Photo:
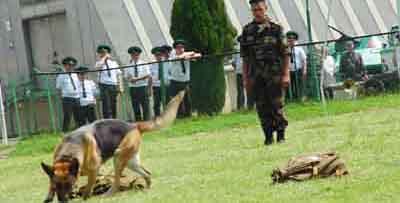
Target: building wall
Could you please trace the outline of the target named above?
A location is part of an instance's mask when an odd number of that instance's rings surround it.
[[[0,59],[1,62],[0,67],[0,79],[6,82],[10,80],[23,82],[27,82],[29,79],[29,71],[26,65],[27,63],[27,59],[24,35],[22,30],[21,15],[13,15],[19,13],[19,5],[17,1],[11,0],[1,0],[0,3]]]
[[[53,53],[58,52],[59,60],[66,55],[76,56],[84,65],[92,65],[95,61],[95,49],[98,44],[110,44],[114,49],[114,56],[123,64],[127,63],[129,57],[126,51],[131,45],[137,45],[144,48],[144,57],[150,60],[151,56],[150,51],[151,47],[172,42],[169,34],[170,18],[173,6],[173,0],[113,0],[111,4],[109,0],[0,0],[0,58],[3,63],[0,66],[1,73],[0,78],[22,82],[29,81],[32,65],[46,71],[52,70],[49,64],[52,60]],[[327,12],[331,11],[332,15],[329,23],[351,35],[377,33],[388,30],[397,21],[394,0],[371,0],[367,1],[355,0],[313,0],[310,1],[313,26],[315,31],[315,39],[323,40],[337,37],[337,33],[326,30],[327,19]],[[268,0],[270,17],[285,26],[287,30],[295,30],[300,33],[302,42],[307,41],[307,30],[305,22],[305,0]],[[225,0],[230,7],[231,11],[229,15],[236,24],[235,26],[239,29],[251,20],[250,7],[247,0]]]

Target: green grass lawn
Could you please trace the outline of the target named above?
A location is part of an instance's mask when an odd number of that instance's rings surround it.
[[[153,173],[153,188],[144,192],[125,192],[110,198],[92,198],[87,203],[102,202],[106,203],[155,202],[304,202],[361,202],[400,202],[398,192],[400,185],[400,139],[399,135],[400,127],[400,96],[386,96],[347,102],[336,102],[328,104],[329,120],[318,104],[289,105],[287,110],[290,123],[287,143],[266,147],[262,145],[263,138],[254,112],[242,112],[229,115],[180,121],[172,128],[146,135],[142,151],[143,162]],[[27,139],[19,143],[10,158],[0,161],[0,203],[11,203],[41,202],[44,198],[48,187],[48,179],[41,170],[39,164],[43,160],[51,163],[51,151],[60,138],[54,135],[43,136]],[[293,156],[315,152],[331,151],[336,150],[346,162],[351,175],[338,179],[334,178],[297,183],[271,185],[270,174],[273,168],[283,165]],[[105,171],[110,171],[109,165]]]

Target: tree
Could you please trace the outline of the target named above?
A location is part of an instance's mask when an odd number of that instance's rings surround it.
[[[233,50],[235,37],[237,33],[235,29],[232,25],[226,13],[225,5],[223,0],[175,0],[173,7],[170,32],[174,39],[184,39],[187,43],[187,49],[199,51],[204,54],[209,55],[219,54],[228,50]],[[191,75],[192,87],[193,107],[201,114],[212,115],[221,112],[225,102],[225,92],[226,88],[225,83],[223,57],[209,57],[205,59],[197,61],[192,63]]]

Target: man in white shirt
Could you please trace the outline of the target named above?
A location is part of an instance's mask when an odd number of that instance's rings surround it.
[[[166,71],[167,75],[164,77],[166,85],[166,102],[167,102],[174,96],[171,92],[170,84],[171,70],[172,63],[167,60],[169,60],[171,59],[172,47],[168,45],[165,45],[161,46],[161,51],[163,59],[164,60],[168,62],[163,62],[163,66]]]
[[[94,81],[87,79],[85,71],[89,71],[89,68],[84,66],[80,66],[80,67],[76,69],[76,71],[80,71],[82,73],[78,73],[79,82],[77,88],[78,86],[78,90],[80,102],[80,117],[79,126],[82,126],[88,123],[92,123],[93,122],[97,119],[96,116],[96,97],[99,93],[95,83],[94,82]]]
[[[237,99],[237,107],[239,110],[243,108],[245,104],[245,99],[246,103],[247,109],[253,109],[255,105],[255,103],[254,96],[249,92],[245,89],[243,82],[243,60],[241,54],[242,53],[238,53],[233,55],[233,59],[232,66],[234,67],[236,75],[237,85],[237,92],[238,90]],[[237,39],[238,45],[237,50],[240,51],[240,43],[242,39],[242,38],[241,34]]]
[[[112,49],[107,45],[101,45],[97,47],[98,58],[99,58],[95,65],[97,69],[104,70],[99,73],[99,78],[100,94],[102,103],[103,117],[104,119],[115,118],[117,117],[117,98],[119,93],[120,77],[121,73],[122,73],[120,69],[114,69],[119,67],[118,63],[112,59],[110,54]]]
[[[289,48],[291,52],[290,67],[291,82],[289,88],[291,88],[292,96],[295,99],[303,99],[304,94],[304,90],[307,78],[307,57],[303,48],[298,46],[294,46],[296,45],[299,38],[299,37],[298,33],[293,31],[289,31],[286,35]]]
[[[178,117],[191,117],[192,111],[191,101],[190,84],[190,59],[198,58],[201,57],[201,54],[194,52],[185,52],[185,40],[176,40],[173,45],[174,50],[175,48],[175,53],[172,54],[171,59],[182,59],[171,63],[171,69],[170,82],[171,94],[174,95],[178,94],[182,90],[186,90],[185,96],[183,101],[180,106],[178,113]]]
[[[151,77],[151,73],[149,65],[139,65],[146,63],[140,59],[140,54],[142,53],[142,49],[138,47],[130,47],[127,52],[130,54],[131,58],[129,65],[134,67],[127,68],[125,71],[125,78],[129,83],[132,106],[135,114],[135,120],[138,121],[149,120],[150,116],[149,96],[149,90],[148,88],[149,80]]]
[[[245,99],[243,82],[243,78],[242,61],[240,54],[241,53],[236,53],[238,54],[234,54],[233,57],[232,65],[235,71],[236,75],[237,93],[237,109],[239,110],[243,108],[244,106]],[[240,47],[236,47],[236,51],[240,51]],[[239,36],[238,41],[240,41],[240,37]]]
[[[321,69],[322,75],[322,82],[325,96],[329,99],[333,99],[334,95],[334,89],[330,86],[336,83],[335,73],[336,71],[336,65],[334,59],[331,55],[330,56],[327,47],[323,47],[322,50],[322,71]]]
[[[165,87],[166,87],[167,83],[168,83],[166,79],[168,76],[168,70],[166,64],[161,61],[163,61],[163,57],[162,48],[160,47],[154,47],[152,50],[152,55],[153,53],[154,57],[158,63],[155,63],[151,65],[151,72],[153,91],[153,96],[154,104],[153,108],[154,110],[155,116],[160,116],[161,110],[161,99],[162,101],[161,94],[161,82],[160,67],[160,63],[163,63],[163,79]],[[164,94],[166,93],[165,91]]]
[[[62,101],[63,112],[64,116],[63,121],[63,126],[62,128],[63,132],[67,132],[69,129],[69,125],[71,120],[71,116],[73,115],[76,126],[79,121],[79,95],[77,90],[78,78],[77,74],[73,73],[68,74],[62,74],[57,76],[56,83],[56,88],[61,91]],[[77,60],[72,57],[65,57],[62,62],[64,68],[64,72],[69,72],[73,71],[73,69],[77,64]]]

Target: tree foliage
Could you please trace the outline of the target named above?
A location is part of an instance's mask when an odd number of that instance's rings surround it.
[[[221,53],[228,50],[232,50],[234,46],[234,40],[236,36],[236,30],[232,25],[226,13],[225,5],[223,0],[175,0],[173,7],[173,11],[171,21],[171,28],[170,32],[174,39],[184,39],[187,43],[187,49],[195,50],[207,55],[211,55]],[[192,63],[191,78],[192,83],[193,103],[194,108],[201,114],[212,114],[219,113],[223,108],[225,101],[225,92],[226,88],[225,83],[223,58],[219,57],[210,57]]]

